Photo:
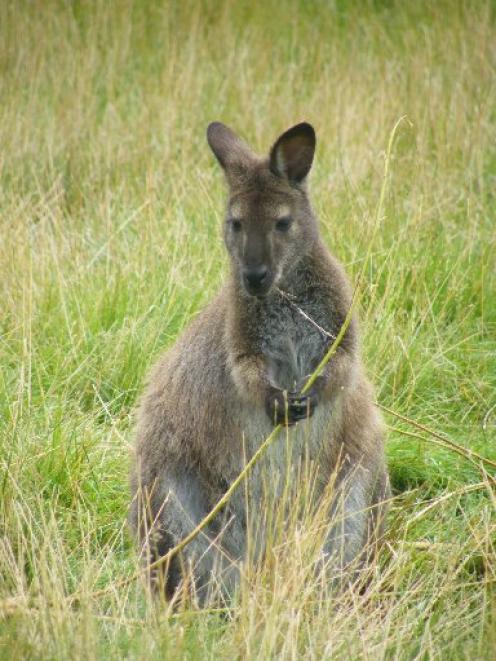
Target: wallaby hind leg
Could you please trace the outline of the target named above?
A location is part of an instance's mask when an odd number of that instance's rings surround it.
[[[386,508],[385,501],[389,493],[387,474],[382,470],[375,476],[362,467],[358,467],[347,475],[337,487],[331,507],[331,526],[324,547],[324,551],[332,570],[340,572],[345,571],[350,579],[354,581],[362,568],[372,561],[382,538]]]
[[[363,549],[367,526],[367,500],[363,484],[359,479],[352,480],[349,475],[336,489],[330,509],[331,525],[324,546],[324,554],[331,559],[333,565],[339,569],[343,569],[352,563],[360,554]]]
[[[371,499],[371,506],[368,513],[367,526],[367,544],[365,550],[364,562],[371,562],[374,558],[383,543],[386,525],[386,517],[388,509],[388,501],[391,496],[391,490],[387,472],[384,467],[378,474],[375,481],[373,495]]]
[[[198,480],[192,472],[185,473],[184,468],[180,478],[171,473],[159,475],[151,485],[138,487],[131,515],[131,520],[140,538],[144,560],[148,565],[163,557],[195,528],[208,512],[205,495]],[[220,518],[208,526],[176,556],[156,569],[150,571],[150,581],[154,589],[163,589],[169,599],[190,582],[190,590],[202,605],[210,601],[224,600],[226,596],[233,594],[238,578],[239,570],[235,561],[222,546],[222,535],[225,529]],[[226,526],[236,524],[229,521]]]

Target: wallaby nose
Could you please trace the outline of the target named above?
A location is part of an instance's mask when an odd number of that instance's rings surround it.
[[[259,266],[253,267],[244,271],[244,277],[246,285],[252,290],[256,290],[262,288],[267,283],[269,273],[268,269],[264,264]]]

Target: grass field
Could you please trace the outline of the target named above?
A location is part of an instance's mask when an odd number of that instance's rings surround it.
[[[491,1],[392,1],[137,2],[4,0],[0,10],[0,659],[216,658],[491,659],[496,652],[496,463],[496,7]],[[370,251],[360,294],[364,359],[381,404],[456,443],[458,451],[441,446],[433,434],[387,412],[387,453],[395,496],[389,520],[388,540],[366,597],[351,593],[338,598],[311,579],[311,524],[295,530],[287,549],[275,549],[270,566],[248,572],[240,594],[228,613],[203,612],[191,605],[173,614],[148,598],[142,583],[117,584],[136,570],[137,560],[125,522],[129,499],[127,478],[133,435],[133,409],[150,365],[218,289],[228,266],[219,234],[225,194],[221,174],[205,142],[207,122],[219,119],[236,128],[261,152],[291,124],[305,119],[317,128],[318,150],[310,185],[325,241],[355,280],[363,266],[382,181],[385,150],[392,127],[402,116],[392,151],[384,216]]]

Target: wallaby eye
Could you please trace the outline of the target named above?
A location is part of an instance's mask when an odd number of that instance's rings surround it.
[[[233,231],[233,232],[237,233],[241,231],[242,228],[242,224],[240,220],[236,219],[231,219],[230,218],[229,223]]]
[[[282,218],[277,221],[275,226],[277,231],[282,232],[287,232],[291,226],[292,222],[291,218],[287,217],[283,217],[285,218]]]

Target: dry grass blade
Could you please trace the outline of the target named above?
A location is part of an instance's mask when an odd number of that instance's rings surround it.
[[[479,467],[475,459],[482,463],[490,466],[496,469],[496,462],[488,458],[483,456],[469,448],[464,447],[422,424],[395,411],[388,407],[376,402],[378,407],[389,414],[425,432],[437,440],[436,444],[451,450],[467,459]],[[396,432],[418,438],[426,442],[430,441],[424,437],[407,432],[400,429],[394,428]],[[430,442],[436,442],[431,439]]]

